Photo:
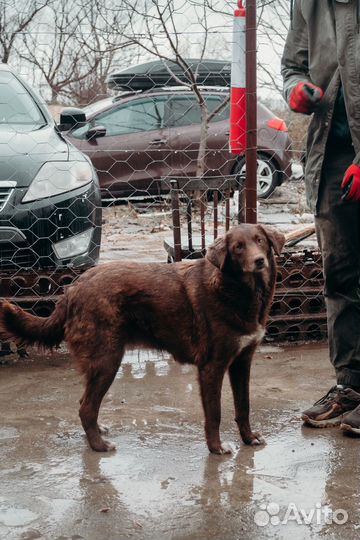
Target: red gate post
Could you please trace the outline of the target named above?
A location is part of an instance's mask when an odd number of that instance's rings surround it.
[[[233,154],[244,154],[246,149],[246,11],[244,8],[242,0],[238,0],[238,8],[234,13],[233,40],[232,62],[231,69],[231,83],[230,106],[230,149]]]
[[[238,0],[238,8],[234,13],[232,62],[231,69],[230,130],[230,151],[234,154],[244,155],[247,147],[246,140],[246,38],[246,11],[243,4],[243,0]],[[245,222],[245,184],[241,175],[239,179],[238,193],[239,193],[237,217],[238,224]]]
[[[257,54],[256,49],[257,45],[256,26],[257,22],[256,15],[256,0],[247,0],[246,5],[246,122],[247,126],[246,141],[246,191],[245,195],[246,205],[246,223],[257,223],[257,78],[256,74],[257,64]]]

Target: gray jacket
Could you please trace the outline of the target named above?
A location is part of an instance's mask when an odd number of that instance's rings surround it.
[[[348,120],[356,156],[354,162],[360,164],[360,53],[359,0],[295,0],[291,24],[286,43],[282,60],[282,73],[284,81],[284,95],[287,102],[293,88],[301,81],[309,81],[323,89],[324,96],[312,119],[308,132],[306,169],[305,173],[308,203],[311,209],[315,212],[323,161],[335,105],[340,85],[342,84]]]

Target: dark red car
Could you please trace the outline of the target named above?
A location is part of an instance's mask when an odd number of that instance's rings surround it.
[[[155,195],[161,194],[161,178],[169,176],[195,176],[200,136],[200,108],[193,93],[185,88],[168,87],[161,89],[155,88],[144,91],[125,92],[114,98],[105,99],[83,109],[87,120],[80,126],[67,131],[66,137],[83,152],[89,156],[98,173],[103,199]],[[285,123],[270,112],[266,107],[258,103],[258,197],[266,197],[291,174],[290,148],[291,143]],[[233,155],[229,151],[229,105],[227,105],[210,121],[206,160],[206,176],[237,174],[244,172],[245,157]],[[209,112],[215,110],[228,96],[229,88],[203,88]]]

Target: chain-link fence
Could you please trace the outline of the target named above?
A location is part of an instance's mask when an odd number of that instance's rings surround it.
[[[5,29],[0,38],[0,53],[4,63],[0,69],[0,274],[0,295],[40,315],[48,315],[65,287],[90,266],[112,260],[164,261],[203,257],[209,242],[246,217],[246,154],[234,154],[229,151],[230,84],[233,12],[237,5],[220,0],[178,2],[121,0],[115,7],[111,1],[55,0],[12,3],[2,0],[0,26]],[[280,59],[289,23],[289,0],[257,2],[258,83],[257,114],[257,221],[274,225],[287,233],[312,224],[313,219],[306,206],[303,179],[304,152],[307,123],[304,117],[290,113],[281,96]],[[287,248],[279,260],[277,288],[268,329],[268,340],[322,339],[326,334],[321,262],[314,235]]]

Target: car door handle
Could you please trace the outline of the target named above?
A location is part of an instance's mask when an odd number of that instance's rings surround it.
[[[150,142],[150,145],[163,145],[167,143],[167,140],[165,139],[155,139]]]

